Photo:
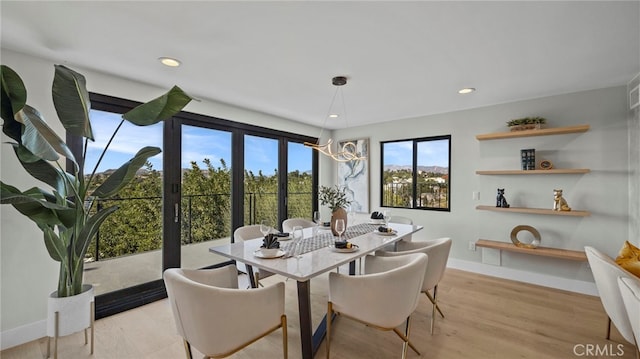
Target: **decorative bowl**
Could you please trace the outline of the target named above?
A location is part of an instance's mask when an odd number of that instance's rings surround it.
[[[260,248],[260,250],[261,254],[265,257],[275,257],[280,249],[278,248]]]

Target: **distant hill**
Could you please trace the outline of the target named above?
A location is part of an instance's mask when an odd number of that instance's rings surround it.
[[[448,167],[434,166],[418,166],[417,168],[419,171],[446,174],[448,174]],[[385,171],[391,171],[408,170],[412,170],[412,165],[385,165],[383,169]]]

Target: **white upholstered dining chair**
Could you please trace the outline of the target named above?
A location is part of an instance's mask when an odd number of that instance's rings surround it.
[[[241,242],[247,240],[258,238],[263,238],[262,232],[260,230],[260,224],[256,225],[248,225],[237,228],[234,232],[234,242],[236,243]],[[253,269],[253,274],[255,281],[256,286],[261,285],[260,280],[268,277],[274,275],[274,273],[257,268]],[[251,274],[244,263],[236,262],[237,269],[243,272],[247,273],[247,275],[251,275]]]
[[[633,334],[630,322],[625,308],[617,281],[618,277],[629,278],[633,275],[622,268],[609,256],[595,248],[590,246],[585,246],[585,250],[594,278],[596,286],[601,302],[608,317],[608,322],[606,339],[610,339],[611,322],[614,324],[624,339],[632,343],[634,342]]]
[[[639,345],[640,341],[640,279],[636,278],[628,278],[618,277],[618,284],[632,330],[633,337],[636,348],[636,358],[640,358],[640,349]]]
[[[403,351],[402,358],[406,357],[408,345],[419,354],[418,350],[409,342],[410,326],[410,317],[417,307],[428,257],[420,253],[405,256],[389,257],[367,256],[365,260],[365,274],[355,276],[329,272],[329,293],[327,313],[326,356],[330,358],[330,345],[332,330],[332,319],[333,313],[347,317],[381,330],[393,330],[403,341]],[[405,330],[403,334],[396,328],[405,323]]]
[[[293,230],[294,226],[299,226],[303,228],[308,228],[316,226],[316,225],[317,224],[310,220],[303,218],[288,218],[290,219],[285,219],[282,223],[282,231],[291,233]]]
[[[425,241],[417,241],[407,242],[401,241],[397,243],[397,251],[377,251],[376,256],[393,256],[404,255],[414,253],[423,253],[427,254],[429,258],[429,262],[425,272],[425,276],[423,284],[422,291],[432,303],[432,311],[430,332],[433,334],[436,311],[444,318],[444,316],[438,304],[437,287],[443,276],[446,269],[448,259],[452,242],[450,238],[445,237],[437,239]],[[431,295],[430,291],[434,292]]]
[[[205,359],[227,357],[276,330],[281,328],[283,333],[283,349],[284,359],[288,357],[287,336],[287,322],[284,310],[284,283],[280,282],[264,288],[252,289],[238,289],[238,278],[235,266],[230,265],[220,268],[204,270],[193,270],[173,268],[165,270],[163,277],[178,333],[183,339],[187,358],[192,359],[192,347],[205,355]]]

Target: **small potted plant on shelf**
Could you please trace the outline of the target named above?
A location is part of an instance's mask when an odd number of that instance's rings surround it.
[[[320,186],[319,196],[319,200],[322,205],[328,206],[331,210],[332,215],[331,218],[331,230],[334,235],[339,235],[335,230],[335,221],[338,219],[343,219],[345,224],[345,229],[347,226],[347,212],[344,208],[352,202],[347,198],[346,189],[342,187],[337,186]]]
[[[507,124],[511,131],[531,130],[536,129],[541,129],[546,122],[546,119],[541,117],[526,117],[524,118],[514,119],[507,122]]]

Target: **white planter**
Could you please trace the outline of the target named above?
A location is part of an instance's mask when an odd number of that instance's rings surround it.
[[[47,337],[49,337],[48,346],[48,353],[47,357],[49,357],[49,347],[50,339],[54,338],[55,342],[54,347],[54,358],[57,358],[57,341],[58,337],[69,335],[85,329],[85,344],[87,344],[87,334],[86,329],[91,328],[91,354],[93,354],[94,330],[94,289],[92,285],[84,284],[82,293],[68,297],[57,297],[57,292],[53,292],[49,295],[48,302]]]

